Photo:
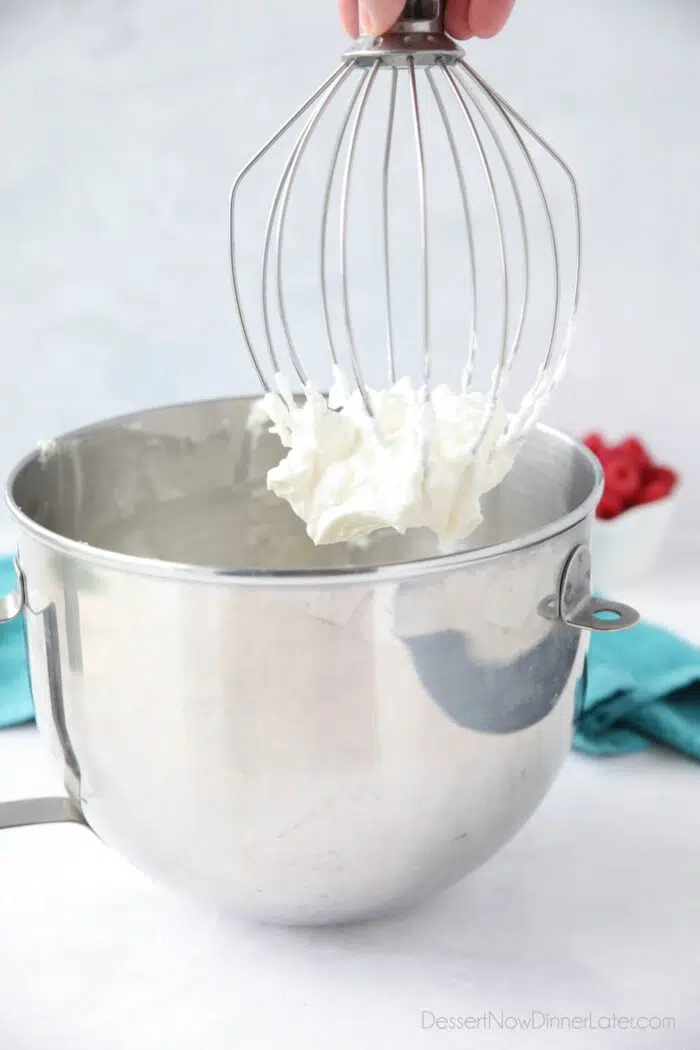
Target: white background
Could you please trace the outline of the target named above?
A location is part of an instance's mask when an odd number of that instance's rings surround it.
[[[238,342],[227,272],[227,198],[230,179],[252,150],[332,67],[343,44],[332,0],[259,0],[254,6],[230,0],[4,0],[0,6],[0,298],[0,471],[3,475],[36,441],[114,413],[175,400],[255,391],[255,380]],[[684,524],[700,523],[700,461],[696,457],[700,249],[700,7],[694,0],[585,0],[522,0],[509,28],[496,42],[470,46],[471,60],[567,157],[580,179],[586,227],[584,300],[570,371],[549,418],[572,433],[597,425],[618,434],[631,429],[648,438],[659,457],[681,467],[687,479]]]

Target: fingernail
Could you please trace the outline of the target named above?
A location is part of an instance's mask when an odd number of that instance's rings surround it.
[[[372,11],[364,4],[360,2],[359,9],[359,19],[361,32],[366,35],[375,35],[375,23]]]

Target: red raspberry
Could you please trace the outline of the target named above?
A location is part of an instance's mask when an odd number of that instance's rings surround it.
[[[605,490],[598,505],[596,513],[597,518],[601,520],[611,520],[619,516],[625,509],[623,500],[615,493]]]
[[[643,487],[636,500],[636,505],[640,506],[660,501],[668,497],[669,491],[665,483],[661,481],[650,481]]]
[[[589,434],[583,439],[583,443],[596,457],[601,458],[601,453],[606,452],[606,446],[603,438],[599,433],[595,432]]]
[[[678,475],[673,469],[663,466],[653,466],[651,472],[651,476],[650,481],[660,482],[666,485],[669,493],[675,489],[678,483]]]
[[[642,442],[637,438],[633,437],[629,437],[615,447],[614,452],[622,457],[628,462],[635,464],[641,470],[645,470],[650,466],[652,461],[646,448]]]
[[[649,470],[645,477],[637,502],[643,504],[654,502],[668,497],[676,488],[678,481],[678,475],[668,467],[654,467]]]
[[[642,476],[638,466],[617,455],[611,456],[604,465],[605,482],[606,490],[616,495],[627,506],[634,501],[641,488]]]

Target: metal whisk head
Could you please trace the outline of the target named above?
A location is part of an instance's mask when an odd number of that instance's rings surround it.
[[[531,126],[465,62],[463,50],[444,34],[444,0],[410,0],[394,30],[382,37],[359,42],[347,52],[340,66],[246,165],[231,190],[231,263],[236,307],[251,360],[263,388],[269,391],[275,372],[327,390],[333,364],[354,380],[371,412],[370,387],[385,388],[407,374],[427,392],[439,381],[485,392],[491,412],[515,390],[508,435],[516,439],[525,434],[560,377],[579,296],[580,256],[580,210],[575,181],[568,167]],[[263,169],[297,123],[299,128],[277,166],[275,188],[266,196]],[[247,202],[241,192],[245,185],[253,190]]]

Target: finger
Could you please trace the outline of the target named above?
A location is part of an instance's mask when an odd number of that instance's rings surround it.
[[[387,31],[396,23],[405,6],[405,0],[360,0],[359,7],[359,19],[361,32],[371,35],[378,35]]]
[[[473,35],[483,38],[489,38],[494,36],[504,27],[510,16],[514,6],[514,0],[469,0],[467,16],[469,30]]]
[[[447,6],[446,17],[446,29],[450,36],[457,40],[465,40],[473,35],[469,23],[469,12],[470,0],[450,0]]]
[[[343,27],[350,37],[357,38],[359,30],[358,4],[357,0],[339,0],[340,17]]]

